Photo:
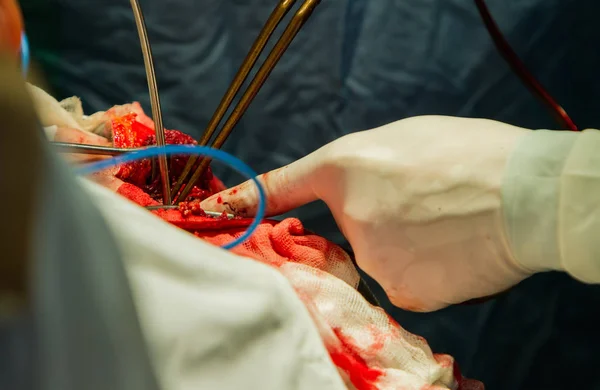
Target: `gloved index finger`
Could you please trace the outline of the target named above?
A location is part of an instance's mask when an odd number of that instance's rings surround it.
[[[264,188],[266,195],[266,216],[273,216],[281,214],[316,200],[317,196],[314,190],[313,176],[318,166],[318,161],[313,155],[309,155],[286,166],[261,175],[257,178]],[[201,203],[201,207],[208,211],[227,212],[246,217],[253,217],[256,213],[259,199],[257,190],[253,182],[249,180],[235,187],[228,189],[210,197]]]

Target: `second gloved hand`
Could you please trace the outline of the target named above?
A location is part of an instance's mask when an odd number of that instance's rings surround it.
[[[428,311],[503,291],[539,270],[527,270],[518,264],[511,252],[505,233],[502,205],[502,180],[507,161],[518,140],[529,131],[489,120],[428,116],[407,119],[376,129],[348,135],[287,166],[260,176],[268,195],[268,215],[277,215],[317,199],[325,201],[343,233],[352,246],[358,265],[380,283],[394,304],[407,310]],[[204,209],[218,211],[225,210],[248,216],[254,215],[258,197],[250,181],[206,200],[203,204]]]

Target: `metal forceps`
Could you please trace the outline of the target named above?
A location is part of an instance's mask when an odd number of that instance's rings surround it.
[[[299,8],[251,82],[230,116],[216,136],[213,142],[209,144],[224,116],[252,70],[274,32],[298,0],[279,0],[249,52],[213,115],[198,143],[202,146],[209,146],[216,149],[221,148],[250,105],[273,70],[298,33],[310,17],[321,0],[305,0]],[[142,11],[138,0],[130,0],[135,19],[143,55],[152,110],[152,118],[154,122],[157,146],[165,147],[165,134],[151,48]],[[189,180],[185,182],[199,158],[195,156],[191,156],[174,187],[170,188],[167,157],[163,155],[158,160],[159,169],[162,185],[163,204],[167,206],[184,201],[195,184],[207,169],[211,160],[203,157]],[[63,153],[83,153],[112,156],[137,150],[53,142],[54,146]]]
[[[217,149],[221,148],[250,105],[284,53],[298,33],[311,16],[315,8],[320,4],[321,0],[305,0],[293,17],[280,38],[253,79],[228,118],[210,146]],[[297,0],[279,0],[279,1],[250,50],[208,124],[199,142],[200,146],[207,146],[243,84],[246,80],[275,30],[294,5]],[[186,184],[186,180],[199,158],[192,155],[171,191],[171,197],[175,199],[175,203],[184,201],[195,184],[202,176],[210,164],[210,158],[202,158]],[[179,192],[185,182],[185,188]]]
[[[152,118],[154,122],[157,147],[165,147],[165,134],[156,79],[151,48],[148,37],[144,17],[138,0],[130,0],[137,28],[144,60],[145,69],[151,102]],[[158,156],[158,162],[162,186],[163,203],[167,205],[171,204],[171,196],[167,157],[166,155]]]
[[[165,134],[160,103],[151,47],[149,41],[144,17],[138,0],[130,0],[138,33],[145,66],[145,71],[149,90],[152,114],[152,118],[155,126],[156,144],[160,147],[165,147]],[[81,144],[70,143],[50,142],[54,148],[63,153],[83,153],[96,155],[115,156],[128,152],[134,151],[139,149],[124,149]],[[171,204],[171,196],[167,156],[163,155],[158,158],[159,171],[161,178],[163,203],[167,205]],[[155,165],[153,159],[153,177],[155,172]]]

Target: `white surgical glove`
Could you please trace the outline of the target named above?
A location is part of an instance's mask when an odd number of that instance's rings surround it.
[[[519,144],[536,145],[536,136],[565,137],[572,140],[581,134],[558,132],[536,132],[489,120],[427,116],[407,119],[376,129],[348,135],[287,166],[259,177],[268,192],[268,215],[276,215],[317,199],[325,201],[354,251],[358,265],[380,283],[395,305],[413,311],[430,311],[471,299],[495,294],[512,286],[535,272],[565,268],[563,263],[541,255],[556,247],[559,238],[545,227],[546,238],[554,241],[545,243],[546,251],[539,252],[539,238],[533,247],[522,240],[521,232],[532,238],[536,234],[527,228],[538,226],[542,215],[557,215],[558,210],[548,203],[537,203],[514,190],[546,168],[535,164],[527,175],[519,176],[519,159],[512,156]],[[251,182],[247,182],[208,199],[202,204],[206,210],[228,210],[251,216],[256,210],[257,196]],[[546,192],[558,192],[559,170],[554,181],[546,180]],[[537,147],[540,154],[545,154],[544,140]],[[572,142],[564,145],[566,156]],[[507,199],[521,204],[505,204]]]
[[[80,126],[72,115],[64,109],[56,99],[40,88],[31,84],[27,83],[27,88],[34,103],[35,108],[42,126],[47,127],[53,126],[64,127],[81,130]]]

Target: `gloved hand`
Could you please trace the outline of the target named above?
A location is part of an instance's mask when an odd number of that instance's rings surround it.
[[[34,85],[28,83],[27,88],[34,103],[35,108],[42,126],[47,127],[52,126],[65,127],[73,129],[82,130],[77,122],[60,104],[57,100],[45,91]]]
[[[395,305],[412,311],[429,311],[503,291],[537,271],[548,268],[542,265],[535,269],[520,265],[511,253],[504,228],[502,204],[502,180],[508,158],[520,139],[531,131],[490,120],[427,116],[407,119],[376,129],[348,135],[287,166],[260,176],[268,195],[268,216],[276,215],[318,199],[325,201],[343,233],[352,246],[358,265],[380,283]],[[206,210],[219,211],[226,210],[249,216],[255,213],[257,202],[256,190],[250,181],[205,200],[202,205]]]

